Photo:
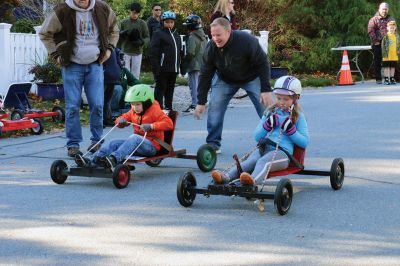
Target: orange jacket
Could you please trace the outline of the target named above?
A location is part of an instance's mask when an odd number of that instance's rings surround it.
[[[161,147],[160,144],[155,141],[152,137],[155,137],[159,139],[164,140],[164,131],[168,131],[173,129],[173,123],[170,117],[169,117],[162,111],[158,102],[154,101],[152,105],[146,111],[143,115],[136,114],[132,109],[118,117],[115,121],[116,124],[118,124],[119,120],[123,118],[129,122],[141,125],[144,124],[152,124],[153,130],[148,132],[146,138],[150,140],[153,144],[157,151],[159,151]],[[139,127],[133,124],[134,133],[142,136],[146,133]]]

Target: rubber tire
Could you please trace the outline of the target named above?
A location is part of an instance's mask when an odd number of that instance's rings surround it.
[[[275,191],[274,200],[274,204],[275,208],[280,215],[286,215],[289,210],[291,206],[293,195],[293,187],[290,180],[287,178],[282,178],[278,183],[278,184]]]
[[[130,170],[128,166],[127,165],[119,164],[114,168],[114,170],[112,176],[114,186],[119,189],[122,189],[127,187],[130,181]]]
[[[50,176],[54,183],[59,184],[64,184],[67,179],[68,175],[64,173],[63,173],[65,169],[69,168],[68,167],[65,161],[61,160],[57,160],[53,162],[50,169]]]
[[[57,112],[60,114],[57,116],[52,116],[53,121],[56,122],[64,123],[65,121],[65,110],[62,108],[58,106],[54,106],[56,107],[53,107],[52,112]]]
[[[145,165],[146,164],[151,167],[156,167],[164,160],[161,158],[157,159],[148,161],[145,161]]]
[[[203,145],[199,147],[196,158],[197,164],[200,170],[204,172],[209,172],[214,169],[215,166],[217,162],[217,155],[215,150],[211,145],[207,144],[203,144]]]
[[[38,127],[29,129],[31,130],[31,134],[35,135],[39,135],[42,134],[44,129],[42,121],[39,119],[35,118],[33,119],[37,124],[38,122]]]
[[[12,120],[19,120],[23,119],[24,115],[25,114],[21,111],[19,110],[15,110],[11,113],[10,118]]]
[[[344,162],[342,158],[335,158],[332,163],[330,171],[330,180],[331,186],[333,190],[339,190],[342,188],[344,180],[345,171]]]
[[[194,176],[191,172],[185,172],[180,178],[177,184],[177,197],[180,204],[184,207],[190,207],[193,203],[196,197],[196,193],[192,191],[190,191],[190,188],[195,187],[197,184],[196,180]]]

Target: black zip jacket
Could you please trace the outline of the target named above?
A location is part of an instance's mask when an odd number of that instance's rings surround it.
[[[151,40],[150,53],[150,59],[153,73],[157,76],[162,72],[178,73],[179,71],[181,56],[181,50],[182,44],[180,35],[174,30],[163,28],[164,29],[154,32]]]
[[[270,67],[268,58],[259,43],[257,38],[247,33],[239,31],[232,31],[230,38],[223,48],[218,48],[213,41],[209,42],[206,47],[203,58],[203,63],[200,72],[198,91],[198,104],[205,105],[207,101],[207,95],[211,85],[212,78],[216,72],[224,82],[240,86],[240,85],[251,81],[258,77],[260,78],[261,88],[261,92],[271,92],[271,87],[269,82],[270,76]]]

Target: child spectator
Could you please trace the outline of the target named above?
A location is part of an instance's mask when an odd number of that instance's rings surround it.
[[[231,168],[227,173],[216,170],[212,171],[212,176],[215,183],[227,183],[240,177],[240,183],[244,185],[250,185],[259,184],[263,182],[269,167],[271,171],[286,169],[289,164],[289,156],[286,154],[293,154],[294,146],[295,145],[305,148],[309,142],[308,127],[304,115],[301,111],[298,101],[302,91],[302,87],[300,82],[297,78],[290,76],[283,76],[276,81],[273,91],[278,101],[268,109],[262,117],[254,132],[255,141],[259,142],[259,150],[252,153],[241,165],[244,172],[239,175],[236,167]],[[276,150],[276,142],[280,145],[280,149]],[[268,141],[266,140],[274,141],[275,145]]]
[[[115,112],[120,112],[120,108],[121,109],[125,109],[126,105],[124,101],[124,98],[129,85],[129,87],[136,85],[141,84],[141,81],[135,78],[131,72],[125,67],[124,66],[125,64],[124,59],[124,55],[121,51],[119,54],[121,65],[122,67],[120,76],[118,82],[114,87],[114,91],[112,96],[110,106],[114,117]],[[126,108],[130,110],[130,105]],[[118,115],[119,116],[121,113],[118,114]]]
[[[163,28],[153,33],[153,36],[151,40],[150,50],[150,59],[153,73],[156,78],[155,99],[159,102],[161,107],[166,110],[172,110],[172,105],[174,89],[177,75],[179,71],[180,67],[181,39],[179,34],[174,28],[176,17],[175,13],[171,11],[167,11],[162,14],[161,19],[163,23]]]
[[[127,139],[116,139],[104,144],[94,155],[91,161],[107,168],[111,168],[124,161],[125,157],[129,155],[136,149],[134,155],[143,156],[154,156],[161,148],[160,144],[154,140],[154,137],[164,141],[164,131],[173,130],[173,122],[161,109],[157,101],[154,100],[154,95],[149,86],[144,84],[130,87],[125,96],[125,101],[131,104],[131,110],[118,117],[115,122],[118,127],[121,128],[129,126],[131,122],[134,129],[134,134],[130,135]],[[75,160],[78,166],[84,166],[90,162],[89,158],[85,158],[80,155],[76,155]],[[144,136],[147,131],[146,138]]]
[[[122,21],[120,27],[120,37],[118,42],[118,46],[125,54],[125,65],[136,78],[140,80],[140,72],[142,59],[143,49],[144,44],[149,42],[149,33],[146,22],[140,18],[141,6],[139,3],[132,3],[130,7],[130,17]]]
[[[382,65],[384,69],[384,85],[396,84],[396,81],[394,77],[395,69],[399,59],[398,58],[400,51],[399,35],[397,33],[397,27],[395,21],[389,21],[387,25],[387,34],[383,37],[382,42]]]
[[[192,112],[195,110],[197,103],[197,89],[199,78],[200,68],[205,47],[207,43],[207,39],[205,34],[202,28],[202,24],[201,19],[198,15],[192,15],[188,16],[183,24],[189,30],[189,35],[186,41],[186,54],[183,61],[183,65],[181,73],[183,76],[187,71],[189,80],[189,87],[191,92],[191,96],[192,100],[191,105],[183,112]]]

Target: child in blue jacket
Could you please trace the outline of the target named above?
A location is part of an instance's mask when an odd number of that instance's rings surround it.
[[[304,148],[308,145],[309,139],[308,129],[304,114],[302,112],[298,100],[302,91],[301,83],[297,78],[290,76],[283,76],[276,81],[273,91],[276,97],[277,102],[265,112],[254,132],[255,139],[259,144],[259,150],[252,153],[241,165],[243,172],[239,175],[236,167],[231,168],[228,172],[223,172],[216,170],[212,171],[212,176],[215,183],[220,184],[227,183],[236,179],[240,178],[240,184],[247,185],[261,184],[265,179],[269,166],[271,171],[286,169],[290,163],[290,159],[286,153],[293,155],[294,145]],[[276,150],[276,145],[264,141],[262,140],[268,139],[278,144],[283,150],[280,149]]]

